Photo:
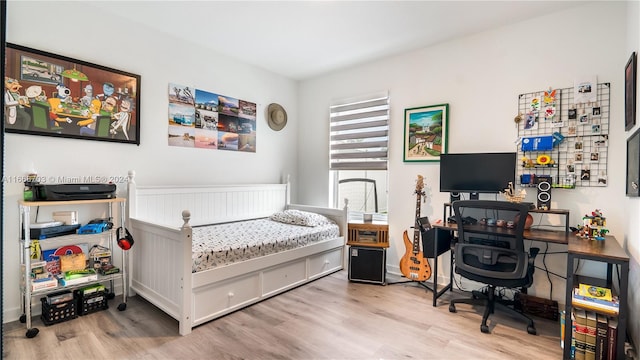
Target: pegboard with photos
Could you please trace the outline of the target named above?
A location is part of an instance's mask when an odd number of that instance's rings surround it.
[[[523,187],[535,186],[535,176],[546,176],[552,178],[553,187],[562,188],[608,186],[608,175],[607,171],[610,115],[610,83],[578,82],[575,87],[538,91],[519,95],[518,106],[518,115],[515,120],[518,128],[518,141],[517,146],[518,158],[516,183]],[[542,150],[529,147],[523,150],[523,142],[529,144],[533,141],[540,144],[552,142],[552,146],[541,146]]]

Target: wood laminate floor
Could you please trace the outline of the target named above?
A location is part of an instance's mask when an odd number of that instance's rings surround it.
[[[198,327],[188,336],[178,336],[178,322],[137,296],[129,299],[126,311],[117,311],[118,298],[109,301],[109,309],[51,326],[44,326],[39,318],[33,318],[33,325],[41,330],[35,338],[27,340],[25,325],[18,322],[5,324],[3,358],[12,359],[320,359],[562,359],[558,321],[535,318],[538,335],[527,335],[525,323],[498,312],[489,318],[490,334],[480,333],[481,309],[462,304],[457,306],[457,313],[448,313],[449,292],[440,298],[437,307],[432,307],[432,293],[416,283],[383,285],[348,282],[346,271],[341,271]],[[451,297],[465,297],[469,294],[453,292]]]

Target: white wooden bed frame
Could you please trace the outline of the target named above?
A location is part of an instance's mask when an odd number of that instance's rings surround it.
[[[195,326],[199,325],[344,268],[346,256],[345,249],[347,229],[347,205],[342,209],[335,209],[289,204],[289,184],[268,184],[205,186],[167,186],[137,187],[134,180],[135,172],[130,170],[127,190],[128,204],[128,227],[136,243],[127,254],[128,261],[130,294],[141,296],[174,318],[179,321],[179,334],[188,335]],[[192,274],[192,226],[266,217],[282,209],[298,209],[322,214],[336,221],[340,228],[340,237],[320,242],[307,246],[214,268]]]

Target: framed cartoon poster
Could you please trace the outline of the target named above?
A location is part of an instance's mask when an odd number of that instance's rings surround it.
[[[435,105],[412,108],[405,109],[404,150],[403,162],[413,162],[436,161],[440,161],[440,155],[446,153],[447,149],[448,125],[448,104]]]
[[[6,53],[6,75],[4,80],[5,126],[6,132],[23,134],[140,144],[140,76],[127,72],[13,44],[7,44]]]

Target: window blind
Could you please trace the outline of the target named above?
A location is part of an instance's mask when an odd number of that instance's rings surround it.
[[[334,102],[330,107],[330,170],[386,170],[388,157],[389,103],[388,92],[358,98]]]

